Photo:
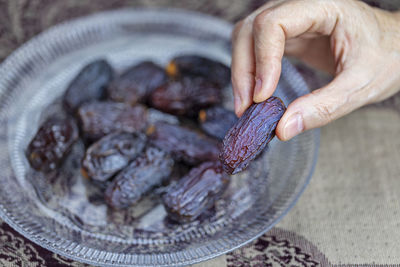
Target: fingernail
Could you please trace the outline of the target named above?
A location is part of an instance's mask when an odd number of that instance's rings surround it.
[[[259,78],[255,78],[255,82],[254,93],[255,99],[262,91],[262,80]]]
[[[284,137],[287,141],[288,140],[299,134],[304,131],[304,125],[302,116],[300,113],[296,113],[289,118],[284,128]]]

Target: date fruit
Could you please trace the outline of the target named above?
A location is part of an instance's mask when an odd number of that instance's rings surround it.
[[[228,131],[235,123],[238,120],[234,112],[228,110],[220,106],[215,106],[204,110],[200,110],[199,115],[199,119],[200,125],[202,130],[209,135],[218,139],[218,140],[222,140],[225,136]]]
[[[216,83],[221,89],[229,84],[231,79],[230,74],[230,68],[223,64],[219,62],[201,56],[195,55],[184,55],[173,58],[169,63],[166,68],[168,75],[172,77],[183,76],[200,76],[206,78],[211,82]]]
[[[106,201],[109,206],[115,209],[121,209],[126,208],[134,204],[141,199],[143,195],[150,191],[151,188],[162,183],[163,179],[168,178],[173,168],[174,162],[167,153],[154,147],[148,147],[143,155],[137,158],[116,176],[112,183],[106,188],[105,197]]]
[[[173,125],[161,122],[159,122],[149,128],[148,133],[150,137],[150,142],[155,146],[171,154],[175,160],[183,162],[190,165],[195,165],[204,161],[217,160],[220,151],[218,145],[214,140],[189,129],[177,125]]]
[[[220,159],[223,164],[225,171],[230,174],[234,174],[244,170],[253,159],[262,152],[265,147],[272,139],[275,135],[276,126],[286,110],[285,106],[281,99],[273,96],[263,102],[252,104],[239,119],[233,127],[229,130],[224,139]]]
[[[162,111],[176,115],[186,115],[190,116],[196,113],[202,108],[221,103],[222,99],[222,91],[214,84],[209,82],[203,78],[199,77],[190,78],[185,76],[184,78],[177,80],[168,82],[156,89],[151,95],[149,101],[150,101],[150,105]]]
[[[113,70],[109,64],[104,60],[100,59],[93,62],[85,66],[79,73],[75,78],[69,85],[64,95],[63,100],[64,106],[69,113],[74,113],[79,106],[85,102],[96,100],[100,100],[105,99],[106,95],[106,88],[111,81],[113,77]]]
[[[54,118],[48,118],[41,126],[29,145],[26,152],[26,156],[32,168],[38,171],[45,172],[49,172],[58,168],[71,149],[73,144],[78,140],[78,129],[73,119],[69,118],[62,119]]]
[[[146,143],[146,139],[144,134],[118,133],[111,133],[90,146],[87,150],[83,159],[81,172],[85,177],[93,180],[102,182],[107,180],[119,171],[126,167],[127,165],[143,151]]]
[[[132,107],[123,103],[107,102],[90,102],[82,105],[78,111],[78,116],[81,128],[86,138],[92,140],[96,140],[112,132],[121,131],[131,133],[139,132],[145,129],[147,124],[147,113],[145,107],[138,105]]]
[[[182,178],[171,188],[167,192],[163,197],[163,204],[170,218],[179,222],[189,222],[194,220],[198,217],[205,211],[211,208],[215,203],[219,196],[221,196],[227,187],[230,181],[230,177],[223,170],[222,165],[218,162],[205,162],[190,171],[187,175]]]
[[[163,68],[149,61],[144,61],[130,68],[112,82],[108,88],[108,95],[111,100],[119,102],[124,102],[132,105],[138,102],[146,102],[147,99],[151,92],[166,82],[168,78]]]

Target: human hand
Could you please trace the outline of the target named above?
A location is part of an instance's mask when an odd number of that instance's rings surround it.
[[[240,116],[253,102],[262,102],[273,94],[281,74],[281,61],[284,53],[298,58],[313,66],[336,75],[329,84],[295,100],[288,107],[277,127],[276,134],[280,140],[288,140],[306,130],[322,126],[364,105],[384,100],[400,90],[400,13],[392,13],[371,7],[359,1],[341,0],[293,0],[291,1],[277,1],[269,2],[255,11],[236,25],[233,35],[232,78],[236,114]]]

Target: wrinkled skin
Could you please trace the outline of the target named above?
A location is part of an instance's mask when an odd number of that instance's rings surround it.
[[[162,111],[176,115],[187,115],[189,116],[196,115],[198,111],[202,108],[221,103],[222,101],[222,91],[214,84],[207,81],[207,79],[200,77],[191,78],[187,77],[183,77],[182,79],[167,82],[152,93],[150,97],[150,105]]]
[[[63,119],[51,118],[43,123],[29,145],[26,151],[26,156],[32,168],[42,172],[49,172],[54,170],[59,167],[63,160],[71,149],[73,144],[78,140],[78,129],[74,121],[70,118]]]
[[[88,148],[82,161],[82,173],[85,177],[93,180],[102,182],[107,180],[125,167],[143,151],[146,141],[145,135],[141,134],[121,133],[112,133],[102,138]]]
[[[155,146],[169,153],[178,161],[182,161],[187,164],[191,165],[195,165],[205,161],[213,160],[217,160],[220,151],[216,142],[209,138],[187,128],[161,122],[154,125],[149,134],[149,141]]]
[[[113,69],[106,61],[101,59],[93,62],[85,66],[74,79],[69,85],[64,95],[63,100],[64,106],[69,113],[74,114],[77,109],[82,104],[89,101],[105,99],[106,95],[106,88],[112,80],[113,76]]]
[[[248,164],[259,155],[275,135],[276,126],[283,115],[286,109],[281,99],[276,97],[271,97],[263,102],[251,105],[233,127],[227,133],[223,141],[223,145],[220,156],[220,159],[226,172],[230,174],[235,174],[247,168]]]
[[[166,152],[153,147],[148,147],[143,155],[137,158],[115,177],[113,181],[106,190],[105,197],[107,204],[114,209],[124,209],[134,204],[138,201],[155,186],[161,184],[163,180],[169,176],[172,170],[174,162]]]
[[[169,63],[166,68],[167,73],[172,77],[187,76],[200,76],[205,78],[211,82],[216,84],[222,88],[226,86],[230,83],[230,68],[219,62],[208,58],[196,55],[183,55],[173,58]]]
[[[132,107],[122,103],[108,102],[89,102],[81,106],[78,111],[78,117],[81,129],[85,137],[91,140],[96,140],[112,132],[118,131],[122,131],[130,133],[135,133],[145,130],[147,123],[147,113],[145,107],[138,105]]]
[[[124,102],[132,105],[138,102],[146,102],[148,97],[152,91],[160,86],[166,82],[168,78],[163,68],[149,61],[144,61],[130,68],[112,82],[108,88],[108,95],[111,100],[119,102]]]
[[[219,196],[221,196],[229,184],[230,178],[223,170],[222,165],[218,162],[206,162],[193,169],[185,176],[178,181],[163,197],[163,203],[170,218],[181,223],[193,221],[201,215],[205,211],[212,207]]]
[[[335,76],[333,80],[324,86],[296,99],[289,105],[276,130],[277,137],[285,141],[304,131],[322,126],[365,105],[381,101],[400,91],[400,12],[391,12],[369,6],[361,1],[338,0],[332,1],[308,0],[279,1],[269,1],[237,24],[232,37],[232,83],[235,99],[235,109],[239,117],[253,102],[261,102],[273,95],[281,73],[281,61],[284,54],[295,57],[316,68],[329,72]]]
[[[199,120],[201,129],[206,133],[211,136],[219,140],[223,139],[230,128],[234,125],[237,120],[235,113],[224,108],[220,106],[216,106],[203,110],[199,111]]]

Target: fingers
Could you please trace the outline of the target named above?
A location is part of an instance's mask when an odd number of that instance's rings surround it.
[[[285,49],[285,40],[306,34],[325,35],[330,35],[334,29],[337,22],[337,15],[330,5],[335,5],[330,1],[297,0],[299,1],[277,2],[271,6],[267,5],[256,11],[243,21],[236,26],[233,36],[232,69],[232,81],[235,103],[235,112],[239,117],[251,105],[253,101],[258,102],[264,101],[272,95],[280,78],[281,68],[281,62]]]
[[[255,80],[254,78],[255,74],[255,69],[254,42],[252,33],[253,31],[253,19],[265,9],[279,4],[285,0],[273,0],[256,10],[244,20],[243,20],[236,24],[232,37],[233,48],[231,69],[232,73],[232,84],[234,96],[235,110],[236,115],[240,117],[247,108],[253,103],[253,99]]]
[[[260,103],[272,95],[277,85],[281,71],[281,61],[283,56],[285,44],[285,39],[286,39],[284,31],[279,27],[275,27],[275,23],[268,22],[270,8],[256,17],[253,24],[254,51],[255,57],[256,70],[254,94],[253,100]]]
[[[292,38],[297,37],[305,33],[315,33],[323,35],[329,35],[333,30],[337,20],[334,11],[327,11],[326,2],[304,1],[295,1],[286,3],[267,9],[260,13],[254,18],[253,27],[254,50],[256,75],[255,78],[254,101],[259,102],[263,101],[272,95],[278,82],[281,71],[281,61],[284,53],[286,40]]]
[[[366,12],[366,6],[358,6],[358,2],[346,1],[294,0],[271,6],[264,6],[249,16],[235,31],[232,70],[232,78],[236,102],[236,111],[239,116],[250,105],[251,101],[260,102],[265,100],[273,94],[279,79],[281,71],[281,61],[285,51],[300,58],[313,65],[338,75],[330,84],[309,94],[299,98],[289,105],[276,130],[277,137],[285,141],[304,131],[322,126],[362,106],[392,94],[399,89],[392,84],[397,84],[394,79],[388,79],[387,75],[392,69],[379,64],[383,58],[386,65],[389,58],[394,56],[393,50],[398,52],[394,45],[382,39],[382,33],[379,29],[376,14],[372,12]],[[386,49],[389,56],[383,56]],[[307,42],[311,37],[313,42]]]
[[[344,72],[337,76],[330,84],[307,95],[301,97],[297,99],[289,105],[285,113],[279,123],[276,130],[276,134],[279,139],[286,141],[307,130],[323,126],[336,119],[348,113],[365,104],[363,101],[364,97],[357,94],[366,86],[360,83],[350,72]]]
[[[232,84],[234,96],[235,112],[239,118],[247,108],[251,105],[253,92],[254,80],[254,59],[253,40],[251,37],[251,29],[248,24],[242,23],[237,24],[232,36],[233,42],[232,60],[231,69]]]

